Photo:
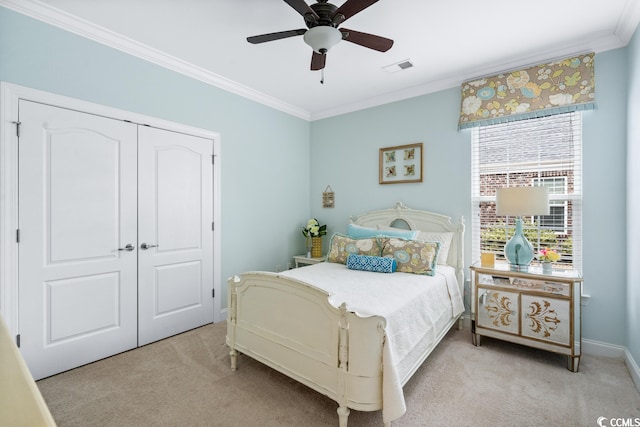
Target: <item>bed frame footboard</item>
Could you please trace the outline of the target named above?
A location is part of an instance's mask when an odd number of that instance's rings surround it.
[[[339,426],[346,427],[350,409],[373,411],[382,409],[382,350],[384,339],[385,319],[379,316],[363,317],[347,310],[345,305],[335,309],[328,301],[329,294],[304,282],[267,272],[250,272],[228,279],[228,292],[227,344],[230,348],[231,370],[237,370],[237,353],[243,353],[329,397],[338,403]]]

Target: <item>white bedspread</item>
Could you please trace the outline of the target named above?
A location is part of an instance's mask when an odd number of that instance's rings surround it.
[[[402,381],[410,367],[412,361],[403,362],[415,345],[425,339],[434,341],[444,325],[464,311],[462,296],[452,267],[438,265],[434,276],[428,276],[397,272],[389,274],[350,270],[345,265],[327,262],[288,271],[280,274],[300,280],[327,291],[330,295],[329,302],[337,308],[344,302],[349,310],[363,316],[379,315],[385,318],[387,324],[385,332],[386,336],[383,352],[383,422],[389,422],[402,416],[406,410],[402,388]]]

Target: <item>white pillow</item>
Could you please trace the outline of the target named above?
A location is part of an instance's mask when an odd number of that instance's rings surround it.
[[[428,232],[420,231],[416,239],[428,242],[440,242],[440,248],[437,259],[437,264],[447,264],[448,255],[451,243],[453,236],[454,232]]]

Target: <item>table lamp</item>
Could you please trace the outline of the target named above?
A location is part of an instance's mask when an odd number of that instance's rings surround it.
[[[501,216],[515,216],[515,233],[505,245],[504,250],[505,256],[510,265],[511,271],[528,271],[528,267],[534,256],[533,248],[532,244],[528,241],[523,233],[522,224],[522,216],[549,215],[549,196],[548,187],[506,187],[504,188],[498,188],[496,194],[496,215]]]

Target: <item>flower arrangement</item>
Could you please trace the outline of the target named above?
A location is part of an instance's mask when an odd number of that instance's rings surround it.
[[[539,251],[538,259],[543,262],[554,262],[559,261],[561,257],[559,253],[551,249],[546,248]]]
[[[306,226],[302,228],[302,234],[306,237],[320,237],[327,234],[326,225],[320,225],[317,219],[313,218],[307,222]]]

